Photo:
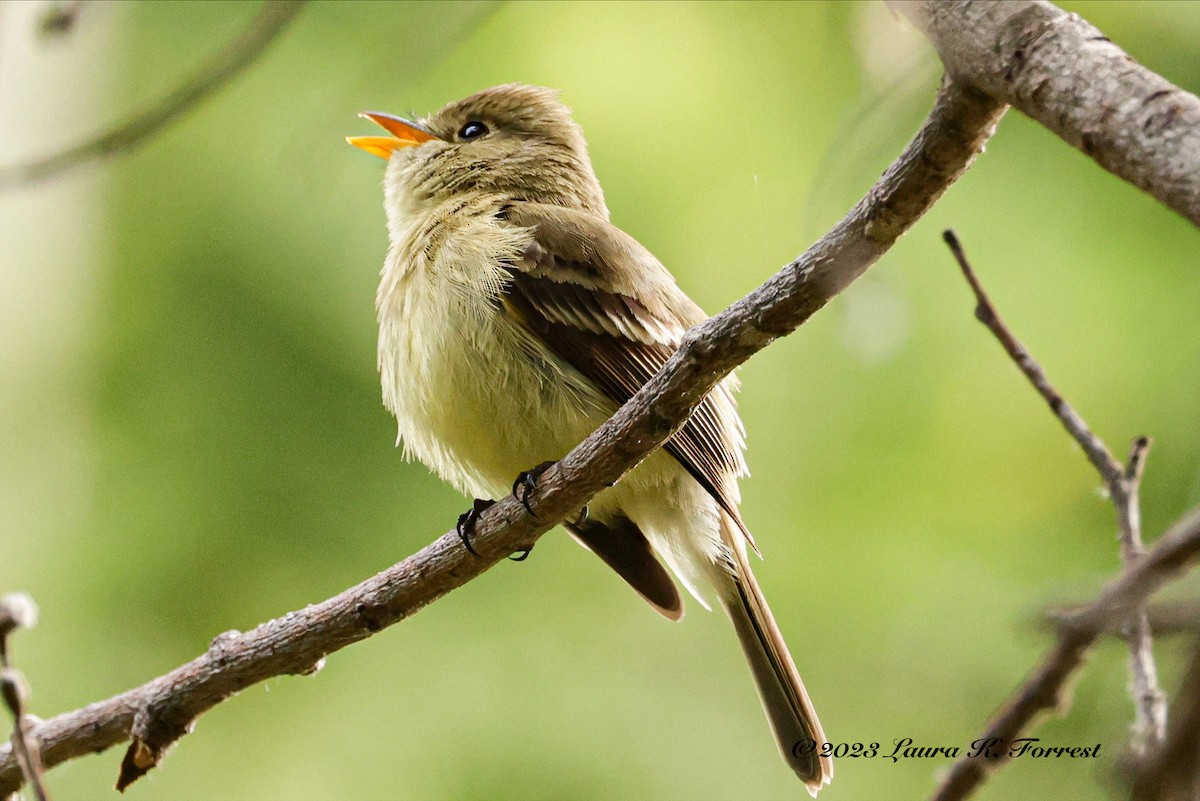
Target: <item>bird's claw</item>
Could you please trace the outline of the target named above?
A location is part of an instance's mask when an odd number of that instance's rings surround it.
[[[553,465],[554,461],[546,461],[527,471],[522,471],[513,483],[512,494],[524,507],[529,514],[536,518],[536,514],[528,503],[529,497],[536,488],[538,479],[547,469]]]
[[[495,500],[475,498],[473,502],[472,508],[460,515],[456,525],[456,530],[466,549],[474,556],[479,556],[471,544],[470,536],[482,512],[495,504]]]
[[[529,514],[536,518],[536,514],[529,504],[529,499],[532,493],[536,490],[538,478],[553,465],[554,461],[546,461],[526,471],[522,471],[515,480],[512,489],[512,494],[522,505]],[[532,546],[508,557],[511,561],[520,562],[527,559],[532,550]],[[586,504],[581,510],[575,525],[581,525],[588,519],[588,508]]]

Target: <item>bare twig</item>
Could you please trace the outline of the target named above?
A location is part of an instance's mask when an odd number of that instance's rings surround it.
[[[1126,635],[1130,653],[1131,689],[1137,714],[1132,741],[1134,752],[1144,754],[1159,747],[1165,738],[1168,712],[1166,698],[1158,684],[1156,664],[1153,655],[1152,630],[1145,610],[1137,610],[1131,618]],[[1144,553],[1141,531],[1140,494],[1141,478],[1151,441],[1144,436],[1134,440],[1122,480],[1110,488],[1117,511],[1121,534],[1120,538],[1122,560],[1127,564],[1141,557]]]
[[[964,0],[891,0],[889,5],[905,15],[932,41],[949,75],[1019,109],[1114,174],[1140,188],[1195,224],[1200,226],[1200,99],[1138,64],[1087,21],[1041,0],[1010,0],[1001,3]]]
[[[1134,774],[1130,801],[1193,801],[1200,796],[1200,638],[1195,643],[1189,664],[1184,673],[1178,694],[1173,718],[1162,747],[1144,757]]]
[[[153,105],[110,130],[58,153],[23,164],[0,167],[0,189],[6,189],[46,179],[82,164],[133,149],[194,108],[207,98],[221,89],[264,52],[303,7],[307,0],[267,0],[256,17],[244,31],[199,69],[197,73]]]
[[[1057,642],[1043,657],[1037,668],[1011,695],[980,736],[1001,743],[1009,743],[1043,710],[1054,710],[1062,705],[1064,689],[1070,676],[1082,663],[1087,650],[1100,634],[1119,621],[1125,620],[1164,584],[1191,568],[1200,556],[1200,511],[1199,507],[1192,510],[1168,530],[1142,558],[1135,561],[1117,578],[1109,583],[1094,601],[1063,620]],[[1006,754],[995,759],[965,758],[954,763],[933,797],[933,801],[957,801],[968,797],[982,782],[988,771],[1004,763]]]
[[[943,237],[958,263],[976,298],[975,317],[994,334],[1010,357],[1026,376],[1046,402],[1067,431],[1081,447],[1110,490],[1121,484],[1125,471],[1100,438],[1094,434],[1083,420],[1053,387],[1040,366],[1010,331],[998,314],[966,258],[960,243],[953,231],[944,231]]]
[[[1182,634],[1200,636],[1200,598],[1184,598],[1167,601],[1156,602],[1147,606],[1145,612],[1152,634],[1157,637]],[[1065,607],[1056,607],[1048,610],[1040,618],[1041,625],[1055,632],[1063,621],[1077,612],[1079,608]],[[1118,621],[1105,630],[1105,634],[1126,637],[1128,630],[1127,621]]]
[[[975,315],[996,337],[1010,356],[1045,400],[1068,432],[1082,448],[1104,481],[1117,513],[1121,558],[1126,567],[1143,555],[1139,496],[1140,484],[1150,444],[1149,438],[1143,436],[1134,440],[1126,466],[1118,462],[1101,439],[1091,431],[1082,418],[1050,383],[1042,369],[1007,326],[994,307],[967,259],[959,241],[952,231],[945,231],[944,237],[976,297]],[[1157,669],[1153,658],[1151,630],[1144,610],[1137,610],[1126,626],[1125,636],[1130,650],[1131,691],[1136,713],[1133,742],[1135,750],[1141,752],[1160,743],[1165,735],[1167,708],[1165,699],[1157,683]]]
[[[472,541],[479,557],[468,554],[453,530],[405,561],[325,602],[289,614],[246,633],[230,632],[215,639],[208,652],[174,671],[126,693],[44,722],[35,728],[48,767],[132,738],[124,783],[151,768],[202,712],[253,683],[278,675],[312,672],[324,657],[405,618],[487,570],[510,553],[530,546],[540,535],[617,480],[675,432],[716,383],[755,352],[795,329],[873,264],[968,167],[994,129],[1005,107],[949,83],[942,86],[932,112],[907,148],[870,191],[834,229],[753,293],[689,332],[682,347],[650,381],[603,426],[542,475],[530,500],[538,517],[527,514],[518,500],[507,496],[481,515]],[[0,795],[18,787],[21,778],[9,752],[0,749]]]
[[[13,716],[14,724],[11,742],[22,776],[31,787],[37,801],[48,801],[49,796],[44,783],[44,771],[36,737],[31,736],[25,712],[25,703],[29,695],[28,687],[24,678],[9,662],[8,636],[19,628],[31,628],[36,624],[37,610],[31,598],[27,595],[14,593],[0,597],[0,694],[6,707]]]

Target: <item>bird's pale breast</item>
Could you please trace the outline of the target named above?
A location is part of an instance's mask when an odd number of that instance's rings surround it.
[[[396,417],[404,450],[465,493],[494,498],[508,491],[517,473],[544,461],[560,458],[606,419],[614,407],[572,369],[553,356],[510,317],[499,300],[506,276],[500,262],[524,248],[526,233],[498,225],[485,206],[471,213],[414,215],[409,230],[393,232],[393,247],[384,268],[377,303],[380,326],[378,358],[385,403]],[[436,242],[436,247],[417,246],[417,242]]]

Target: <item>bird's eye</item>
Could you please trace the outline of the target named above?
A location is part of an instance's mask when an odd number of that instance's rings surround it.
[[[486,135],[489,131],[488,127],[482,122],[473,120],[465,123],[458,133],[460,139],[466,141],[472,140]]]

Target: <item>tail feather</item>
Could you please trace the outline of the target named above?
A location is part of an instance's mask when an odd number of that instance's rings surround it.
[[[658,612],[674,622],[683,616],[683,602],[671,577],[655,557],[654,552],[640,529],[627,518],[618,515],[607,522],[591,519],[575,523],[564,523],[564,527],[582,544],[595,553],[619,575]]]
[[[833,766],[830,757],[820,755],[825,737],[813,706],[764,596],[750,568],[740,533],[723,519],[724,538],[732,553],[734,572],[732,577],[733,591],[724,598],[725,609],[732,621],[753,674],[759,695],[782,756],[804,783],[812,796],[833,778]]]

